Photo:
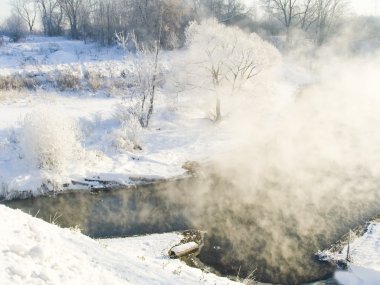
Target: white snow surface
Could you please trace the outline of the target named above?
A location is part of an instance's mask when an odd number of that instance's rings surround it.
[[[357,266],[351,265],[349,271],[340,271],[335,273],[335,278],[340,284],[345,285],[375,285],[379,284],[380,280],[380,272],[365,268]]]
[[[226,147],[229,138],[220,125],[216,126],[207,118],[207,111],[201,110],[195,107],[192,98],[173,98],[162,90],[157,93],[154,113],[149,128],[142,130],[140,136],[142,150],[119,149],[117,137],[123,135],[121,124],[114,115],[116,106],[124,102],[122,97],[96,94],[87,90],[61,92],[51,88],[46,90],[28,91],[0,91],[0,196],[6,199],[11,199],[25,193],[29,193],[35,196],[43,193],[42,185],[48,185],[49,190],[62,191],[62,185],[76,181],[82,181],[86,178],[95,178],[127,185],[134,183],[129,177],[160,178],[166,179],[183,175],[185,171],[181,166],[188,160],[201,160],[212,157],[212,153],[220,151],[219,146]],[[125,68],[128,64],[123,58],[123,52],[116,48],[101,48],[93,44],[85,44],[79,41],[73,41],[62,38],[31,37],[24,43],[8,44],[0,48],[0,74],[10,74],[21,71],[49,72],[67,67],[76,70],[100,72],[104,74],[117,73],[119,69]],[[72,119],[80,128],[83,154],[59,173],[39,168],[26,159],[20,144],[25,116],[33,112],[44,112],[44,110]],[[69,185],[70,189],[87,189],[87,186]],[[162,58],[170,58],[164,53]],[[176,102],[174,108],[172,100]],[[35,58],[30,61],[25,59]]]
[[[364,235],[356,238],[350,243],[350,249],[349,254],[351,260],[348,271],[340,271],[336,272],[335,277],[341,284],[348,285],[362,285],[379,284],[380,280],[380,223],[376,222],[371,222],[368,226],[367,230]],[[341,253],[333,253],[329,251],[325,251],[323,252],[329,260],[337,261],[346,259],[348,246],[346,244]]]
[[[351,262],[349,263],[357,266],[366,268],[380,272],[380,223],[376,222],[371,222],[368,226],[367,230],[363,236],[352,238],[350,245],[349,255]],[[348,245],[346,245],[340,253],[332,252],[328,250],[322,252],[326,257],[327,260],[338,261],[342,260],[346,260],[347,255]]]
[[[229,280],[188,266],[179,260],[170,259],[167,253],[170,247],[178,243],[182,236],[177,233],[158,234],[140,237],[94,240],[72,229],[63,229],[17,210],[16,211],[0,204],[0,215],[3,221],[0,225],[0,250],[1,254],[0,267],[0,279],[2,284],[110,284],[238,284]]]

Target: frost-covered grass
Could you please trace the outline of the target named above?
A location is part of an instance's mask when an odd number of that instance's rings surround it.
[[[133,73],[128,72],[131,67],[123,60],[123,51],[117,48],[106,48],[100,47],[95,44],[85,44],[80,41],[72,41],[62,38],[29,37],[24,43],[8,43],[0,48],[0,90],[18,90],[25,89],[32,90],[41,88],[44,89],[52,89],[57,88],[62,91],[83,90],[95,92],[102,90],[108,94],[114,94],[113,88],[116,84],[123,88],[129,84],[127,80],[119,80],[123,74],[133,78]]]

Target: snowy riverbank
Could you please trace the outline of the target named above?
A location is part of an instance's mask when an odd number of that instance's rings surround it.
[[[322,260],[339,264],[346,264],[347,255],[349,259],[348,267],[347,271],[338,271],[334,274],[336,279],[340,284],[351,285],[363,285],[378,284],[380,277],[380,223],[375,221],[374,221],[367,224],[363,235],[355,236],[355,233],[352,233],[350,238],[351,240],[350,245],[346,244],[342,249],[337,251],[327,250],[317,253]],[[349,254],[346,253],[349,249]]]
[[[95,240],[81,234],[74,229],[63,229],[26,214],[18,210],[12,210],[0,204],[0,214],[4,220],[1,224],[0,249],[2,253],[2,259],[0,263],[0,279],[3,284],[199,284],[236,284],[230,280],[216,276],[188,266],[179,260],[169,259],[168,250],[180,241],[181,236],[173,233],[119,239]]]

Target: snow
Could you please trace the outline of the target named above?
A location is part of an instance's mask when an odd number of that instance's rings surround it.
[[[349,255],[351,262],[350,261],[348,271],[336,271],[335,278],[342,284],[348,285],[371,284],[378,284],[380,279],[380,223],[376,222],[370,222],[366,232],[361,236],[351,240]],[[323,254],[323,260],[328,260],[336,262],[341,261],[345,261],[347,256],[348,245],[346,245],[341,252],[336,252],[324,251],[320,253]]]
[[[347,272],[342,271],[336,272],[335,277],[335,278],[340,284],[349,285],[375,285],[379,284],[380,276],[380,272],[365,268],[351,265],[349,271]]]
[[[179,257],[195,251],[199,248],[199,245],[197,243],[193,242],[189,242],[189,243],[182,244],[174,247],[170,249],[170,255],[173,255]]]
[[[118,106],[127,103],[122,99],[127,97],[123,89],[114,94],[109,90],[97,91],[86,89],[59,91],[51,84],[46,84],[36,91],[0,91],[0,198],[11,199],[27,193],[34,195],[43,194],[46,189],[40,186],[45,185],[49,190],[62,191],[63,185],[68,183],[70,189],[85,190],[87,186],[70,184],[73,181],[82,181],[86,178],[113,181],[122,185],[130,185],[134,183],[133,177],[160,179],[177,177],[184,174],[183,163],[192,160],[203,161],[236,145],[236,140],[244,140],[248,137],[233,138],[226,121],[216,125],[209,120],[206,106],[215,99],[206,88],[181,96],[171,90],[158,90],[154,115],[149,128],[140,130],[137,136],[143,150],[132,150],[123,141],[126,132],[115,114]],[[2,256],[0,263],[0,281],[6,284],[233,284],[230,280],[218,277],[187,266],[179,260],[168,259],[168,250],[178,243],[182,236],[175,233],[104,240],[93,240],[72,229],[62,229],[25,214],[0,205],[0,214],[4,221],[0,225],[0,249]],[[46,80],[62,71],[69,71],[79,75],[82,79],[89,73],[108,78],[119,75],[125,69],[132,72],[131,63],[124,59],[124,52],[117,48],[106,48],[58,37],[50,38],[33,36],[22,43],[8,43],[0,48],[0,76],[19,74],[28,74]],[[58,172],[42,169],[27,158],[24,133],[25,119],[29,114],[48,112],[58,115],[52,121],[60,128],[60,121],[73,120],[82,132],[79,141],[84,153],[73,158]],[[350,244],[350,254],[353,261],[348,271],[337,271],[334,277],[342,284],[378,284],[380,279],[380,223],[372,222],[363,236],[356,239]],[[261,104],[271,105],[277,115],[294,100],[299,85],[307,85],[317,79],[293,64],[287,63],[277,70],[287,83],[259,81],[262,89],[274,88],[265,93],[274,93],[275,88],[281,88],[282,100],[275,100],[269,95]],[[182,51],[162,53],[163,64],[178,59],[183,62],[184,58]],[[229,105],[230,110],[242,110],[241,115],[248,111],[241,107],[246,103],[243,99],[238,102],[231,100],[223,101],[223,107]],[[346,246],[341,253],[323,252],[330,260],[345,260],[347,250]],[[206,81],[196,71],[194,81]],[[198,50],[194,50],[194,57],[199,57]],[[187,73],[177,72],[178,78]],[[100,186],[93,182],[90,186]]]
[[[375,222],[371,222],[368,226],[366,232],[361,236],[355,238],[351,237],[351,241],[349,247],[349,256],[352,264],[356,266],[367,268],[373,270],[380,272],[380,223]],[[347,255],[348,245],[345,245],[341,252],[332,252],[328,250],[321,252],[325,257],[326,260],[338,261],[342,261],[346,260]]]
[[[175,233],[160,234],[138,237],[98,240],[94,240],[78,232],[74,229],[63,229],[26,214],[18,210],[12,210],[0,204],[0,215],[4,221],[0,224],[0,251],[2,255],[0,263],[0,279],[2,284],[156,284],[237,284],[227,279],[219,277],[188,266],[179,260],[170,259],[167,253],[169,249],[180,241],[181,236]]]
[[[25,68],[32,70],[43,69],[54,69],[56,64],[67,64],[75,62],[86,63],[101,63],[105,61],[113,61],[122,59],[123,54],[120,49],[112,48],[107,48],[101,47],[96,44],[85,44],[81,41],[68,40],[62,37],[40,37],[34,36],[28,38],[24,43],[9,43],[0,48],[0,64],[1,70],[0,74],[8,74],[19,70],[20,65]],[[33,58],[33,61],[24,60],[28,58]]]
[[[124,141],[126,134],[115,114],[116,107],[125,102],[122,97],[112,96],[107,92],[95,93],[89,90],[67,91],[61,92],[53,87],[43,86],[43,90],[0,91],[0,197],[7,199],[40,195],[49,190],[60,191],[65,189],[61,185],[68,184],[70,189],[87,189],[92,186],[97,187],[96,183],[87,186],[70,184],[74,181],[82,181],[86,178],[93,178],[115,182],[122,185],[129,185],[135,183],[128,178],[133,177],[161,179],[177,177],[185,174],[185,170],[181,167],[185,161],[206,159],[228,140],[228,135],[205,118],[206,112],[192,107],[193,100],[176,100],[175,106],[170,105],[171,95],[162,91],[157,94],[154,114],[150,128],[139,131],[139,139],[142,147],[141,151],[131,150]],[[86,72],[100,73],[107,77],[118,74],[129,65],[128,61],[123,60],[123,52],[116,48],[102,48],[97,45],[57,38],[32,37],[23,43],[10,43],[0,48],[0,74],[12,74],[26,71],[48,77],[58,70],[71,70],[82,75]],[[81,143],[84,150],[84,155],[66,165],[59,173],[39,168],[26,159],[29,155],[22,146],[24,122],[25,117],[34,112],[48,112],[57,114],[56,122],[65,117],[75,122],[81,130]],[[171,58],[164,53],[162,58]]]

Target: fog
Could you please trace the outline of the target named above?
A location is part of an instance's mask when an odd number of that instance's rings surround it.
[[[184,205],[186,216],[197,226],[206,229],[214,243],[207,245],[215,257],[203,256],[205,260],[230,266],[238,273],[239,266],[246,275],[255,269],[256,280],[287,284],[296,284],[302,281],[309,281],[321,274],[316,263],[312,261],[313,253],[328,246],[351,228],[376,214],[379,206],[380,158],[380,82],[377,77],[380,73],[379,57],[375,50],[362,54],[352,52],[345,38],[341,38],[305,57],[305,53],[285,55],[281,66],[264,74],[239,97],[239,103],[235,99],[225,98],[224,111],[230,115],[222,124],[236,137],[236,144],[222,153],[214,154],[213,161],[202,173],[203,177],[196,184],[186,189],[171,191],[168,198]],[[212,248],[220,245],[220,253]]]

